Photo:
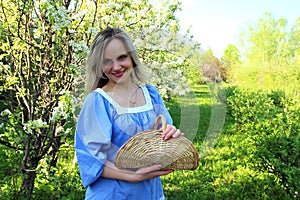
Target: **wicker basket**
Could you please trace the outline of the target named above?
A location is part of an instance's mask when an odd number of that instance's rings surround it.
[[[138,133],[129,139],[118,151],[114,161],[116,167],[120,169],[135,169],[150,166],[156,164],[161,164],[163,169],[186,170],[195,170],[198,166],[199,157],[196,149],[192,143],[187,138],[183,136],[181,137],[171,138],[166,141],[162,139],[162,133],[166,126],[166,121],[164,115],[159,115],[156,121],[154,126],[154,130],[145,131]],[[162,129],[157,130],[160,119],[162,120]]]

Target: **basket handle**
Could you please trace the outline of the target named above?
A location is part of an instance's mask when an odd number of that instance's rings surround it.
[[[155,123],[154,128],[155,129],[157,130],[160,119],[162,120],[162,130],[164,131],[166,128],[166,120],[164,116],[165,115],[160,114],[156,119]]]

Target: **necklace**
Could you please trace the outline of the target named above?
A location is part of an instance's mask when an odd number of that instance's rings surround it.
[[[116,89],[113,88],[108,86],[106,89],[106,91],[110,93],[110,96],[114,98],[116,100],[121,100],[121,104],[131,105],[135,105],[137,104],[138,96],[138,90],[141,88],[138,86],[132,91],[134,92],[128,92],[127,94],[129,95],[123,95],[119,92],[116,92]],[[123,98],[123,102],[122,104],[122,100]]]
[[[129,103],[130,103],[134,105],[136,104],[137,100],[137,92],[139,88],[138,86],[131,94],[129,98],[128,99]]]

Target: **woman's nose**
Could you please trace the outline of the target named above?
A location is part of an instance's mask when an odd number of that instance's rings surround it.
[[[112,66],[113,69],[117,69],[120,68],[120,63],[117,61],[113,61]]]

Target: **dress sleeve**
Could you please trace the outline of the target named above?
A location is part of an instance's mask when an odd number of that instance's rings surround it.
[[[166,123],[169,124],[173,124],[173,122],[172,118],[163,101],[163,100],[160,95],[158,90],[154,86],[150,85],[146,85],[147,88],[149,92],[151,98],[155,113],[158,115],[162,114],[163,115],[164,115],[166,119]]]
[[[109,110],[109,105],[99,93],[95,92],[89,94],[86,98],[79,116],[76,128],[75,137],[75,149],[77,158],[80,171],[80,175],[82,180],[83,186],[86,187],[92,183],[100,177],[103,171],[104,165],[107,159],[108,153],[111,148],[111,139],[112,129],[111,116]]]

